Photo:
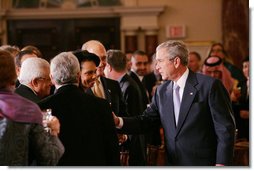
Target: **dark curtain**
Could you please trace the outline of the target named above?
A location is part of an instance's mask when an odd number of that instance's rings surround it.
[[[232,58],[235,65],[240,68],[242,67],[242,61],[245,57],[249,55],[249,15],[250,11],[249,6],[249,1],[247,0],[222,0],[222,19],[223,43],[228,53]]]

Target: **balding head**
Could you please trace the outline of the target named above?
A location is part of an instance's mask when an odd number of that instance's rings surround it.
[[[85,42],[82,47],[82,50],[87,50],[88,52],[96,54],[100,59],[100,64],[97,68],[97,75],[102,76],[104,75],[104,71],[106,64],[106,50],[103,44],[100,42],[96,40],[91,40],[86,42]]]
[[[96,40],[92,40],[85,42],[82,47],[82,50],[87,50],[88,52],[96,54],[97,56],[101,56],[104,55],[105,57],[106,51],[106,50],[103,44],[100,42]]]

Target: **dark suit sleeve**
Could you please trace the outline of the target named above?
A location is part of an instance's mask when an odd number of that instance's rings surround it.
[[[115,114],[121,117],[128,116],[126,104],[123,99],[123,98],[120,86],[118,82],[116,82],[115,86],[115,90],[118,97],[117,100],[117,102],[115,102],[117,106],[116,105],[116,109],[117,107],[119,112]]]
[[[227,91],[219,80],[216,80],[213,85],[210,91],[209,100],[209,104],[214,124],[216,134],[217,138],[217,152],[216,163],[219,164],[223,164],[228,165],[232,164],[233,155],[233,151],[235,134],[235,123],[232,108],[230,99],[228,94]]]
[[[99,107],[102,119],[101,120],[103,134],[104,146],[107,161],[107,165],[112,166],[116,166],[120,165],[120,153],[118,144],[118,140],[114,122],[110,107],[107,101],[100,99],[100,105]]]
[[[135,116],[140,115],[143,113],[142,101],[141,96],[141,92],[140,94],[139,90],[132,86],[129,86],[126,90],[124,99],[125,99],[127,107],[128,114],[131,116]]]
[[[153,130],[153,128],[161,124],[160,119],[160,117],[157,108],[156,100],[156,96],[154,96],[151,103],[150,104],[143,113],[142,115],[134,117],[123,117],[123,120],[124,124],[121,130],[123,133],[134,134],[139,134],[148,132],[152,130]]]

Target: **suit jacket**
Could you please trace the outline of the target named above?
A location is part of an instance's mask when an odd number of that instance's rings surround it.
[[[131,116],[135,116],[140,115],[144,112],[142,100],[142,95],[138,86],[136,82],[127,74],[125,74],[122,78],[119,83],[122,93],[125,104],[127,104],[127,108],[128,114]]]
[[[235,124],[230,99],[226,89],[220,81],[216,79],[196,73],[190,71],[186,82],[181,104],[177,128],[175,125],[173,106],[173,82],[167,81],[157,88],[156,94],[153,98],[151,105],[139,118],[124,118],[123,132],[132,132],[134,133],[141,132],[152,126],[154,124],[158,124],[160,120],[163,128],[164,128],[165,142],[169,165],[191,165],[195,166],[202,165],[206,166],[218,164],[223,164],[228,165],[232,164],[233,152],[235,133]]]
[[[142,81],[142,83],[140,80],[137,75],[133,72],[131,70],[130,75],[135,81],[138,85],[142,95],[143,112],[146,108],[147,104],[149,104],[149,100],[146,92],[147,90],[145,86],[147,83],[148,85],[148,80],[145,75]],[[146,133],[145,135],[146,143],[148,144],[155,145],[159,145],[161,144],[160,129],[160,125],[157,126],[152,128],[154,129],[150,130],[152,131]]]
[[[51,108],[53,113],[59,120],[61,125],[61,129],[59,137],[65,147],[65,152],[63,156],[59,161],[59,165],[80,166],[109,166],[120,165],[120,154],[118,144],[118,140],[110,107],[106,100],[92,96],[82,92],[76,85],[65,85],[58,89],[55,94],[39,102],[41,109]]]
[[[143,84],[147,90],[149,94],[149,99],[151,102],[152,97],[152,93],[153,87],[158,83],[156,82],[162,81],[161,75],[155,75],[155,73],[153,72],[150,73],[144,76],[143,80],[142,81]]]
[[[142,82],[144,86],[147,90],[149,94],[149,98],[150,100],[152,99],[152,95],[151,95],[153,87],[156,85],[157,80],[155,75],[154,72],[152,72],[144,76],[143,80],[142,81]]]
[[[130,113],[130,116],[134,116],[141,115],[143,112],[142,100],[141,93],[136,82],[127,74],[125,74],[120,81],[120,85],[123,95],[126,105],[127,103],[127,109],[129,115]],[[132,166],[142,166],[146,165],[146,148],[144,135],[131,135],[133,136],[129,136],[129,140],[128,144],[129,148],[129,165]]]
[[[101,81],[105,94],[106,100],[111,104],[111,108],[117,116],[127,116],[127,112],[126,105],[123,100],[121,89],[118,82],[114,80],[106,78],[107,77],[100,77]],[[85,92],[92,95],[94,95],[91,89],[89,89]]]
[[[32,89],[22,84],[21,84],[15,89],[15,93],[16,93],[27,99],[28,99],[36,103],[40,101],[41,100],[32,90]]]
[[[20,84],[20,82],[17,78],[15,85],[16,89]]]
[[[147,109],[146,108],[147,104],[149,104],[149,100],[146,92],[147,91],[145,87],[138,77],[135,73],[131,71],[130,74],[131,78],[136,82],[141,92],[142,98],[143,110]]]

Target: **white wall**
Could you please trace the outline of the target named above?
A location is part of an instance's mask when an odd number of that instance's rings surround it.
[[[165,30],[166,25],[186,25],[186,37],[180,40],[182,40],[190,43],[191,50],[196,50],[200,52],[202,56],[205,56],[206,50],[209,45],[209,42],[215,41],[217,42],[221,42],[222,38],[221,9],[222,11],[222,0],[137,0],[137,4],[140,6],[158,6],[165,5],[167,10],[159,16],[158,23],[160,29],[158,37],[159,43],[163,42],[163,41],[167,40]]]
[[[221,28],[222,30],[221,17],[221,8],[222,0],[138,0],[138,6],[156,6],[165,5],[166,9],[164,13],[159,16],[159,25],[161,30],[159,36],[159,40],[160,42],[165,40],[165,26],[167,25],[182,24],[186,25],[187,31],[187,36],[184,40],[193,41],[221,41],[222,37],[222,33]]]

